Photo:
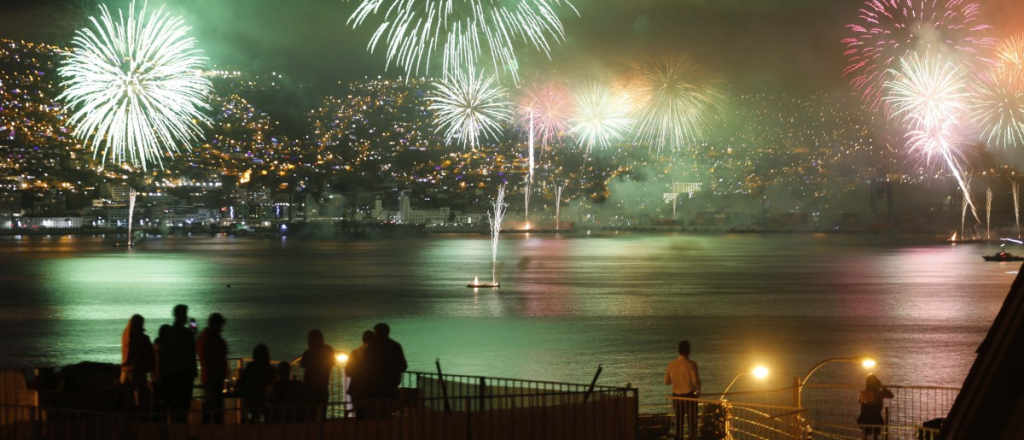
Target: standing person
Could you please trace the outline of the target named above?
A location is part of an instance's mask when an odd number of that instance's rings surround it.
[[[384,323],[380,323],[374,326],[374,338],[373,345],[378,346],[377,350],[371,349],[371,353],[376,351],[379,375],[377,381],[380,393],[390,399],[397,398],[398,390],[403,374],[408,367],[402,346],[396,341],[390,338],[390,327]]]
[[[274,422],[300,422],[304,421],[304,415],[300,406],[303,402],[303,387],[301,382],[294,380],[291,376],[291,365],[287,362],[282,361],[277,366],[276,373],[276,379],[271,388],[271,417]]]
[[[668,365],[664,380],[664,385],[671,385],[673,397],[696,398],[700,395],[701,382],[697,363],[689,359],[691,349],[689,341],[683,340],[678,345],[678,357]],[[684,438],[683,434],[684,420],[689,419],[689,434],[686,438],[696,439],[697,429],[697,405],[695,401],[675,400],[676,424],[676,435],[680,438]]]
[[[306,391],[305,402],[320,407],[313,413],[322,418],[326,416],[326,406],[330,398],[329,384],[331,371],[336,363],[336,359],[333,347],[324,343],[324,336],[318,328],[309,331],[307,338],[307,348],[303,353],[300,365],[305,371],[304,380]]]
[[[869,374],[866,379],[865,389],[860,392],[858,400],[861,406],[861,412],[857,419],[857,423],[863,425],[883,425],[886,423],[882,415],[883,408],[885,399],[894,397],[891,391],[883,387],[881,381],[873,374]],[[881,429],[879,426],[863,426],[863,439],[867,440],[869,435],[872,435],[874,440],[878,440]]]
[[[243,417],[247,414],[249,422],[258,422],[265,417],[268,422],[267,411],[268,406],[267,391],[277,377],[277,372],[271,364],[270,354],[267,345],[260,343],[253,350],[253,360],[246,365],[239,377],[237,389],[243,404],[247,411],[243,413]]]
[[[349,379],[348,393],[351,397],[357,418],[365,418],[367,400],[372,396],[379,368],[371,362],[367,355],[367,348],[374,340],[375,336],[373,331],[365,330],[362,336],[362,345],[352,351],[345,369],[346,374]]]
[[[125,391],[125,402],[128,409],[133,410],[150,411],[150,390],[146,375],[154,370],[155,362],[154,349],[149,337],[144,333],[144,318],[137,314],[132,316],[122,335],[122,357],[120,381]]]
[[[164,396],[164,387],[160,367],[162,354],[165,342],[169,336],[171,328],[170,325],[165,324],[160,326],[157,338],[154,340],[153,345],[155,358],[154,369],[150,374],[152,387],[153,391],[152,396],[154,413],[166,411],[166,406]]]
[[[192,332],[188,327],[188,307],[184,305],[176,305],[174,309],[174,321],[165,338],[161,335],[160,362],[159,367],[162,392],[171,417],[171,421],[177,423],[184,423],[187,419],[187,412],[190,408],[194,381],[197,376],[195,339]]]
[[[209,316],[208,326],[204,329],[197,342],[197,347],[201,368],[201,381],[205,395],[203,409],[203,423],[223,423],[224,397],[223,390],[228,371],[227,362],[228,347],[221,334],[226,321],[220,313],[214,313]]]

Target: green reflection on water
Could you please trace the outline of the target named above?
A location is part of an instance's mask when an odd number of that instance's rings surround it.
[[[56,318],[67,320],[125,320],[133,314],[139,313],[145,316],[170,316],[170,306],[179,303],[199,303],[210,292],[211,278],[215,278],[215,267],[205,263],[194,255],[127,253],[118,255],[106,254],[69,258],[59,258],[44,260],[39,266],[42,289],[56,307]]]

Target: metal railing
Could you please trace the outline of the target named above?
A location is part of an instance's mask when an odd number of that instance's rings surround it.
[[[857,400],[860,387],[855,385],[812,384],[804,387],[802,401],[805,407],[795,407],[795,387],[766,391],[730,393],[723,399],[708,399],[668,397],[669,405],[644,408],[648,411],[669,413],[662,417],[648,415],[641,418],[641,438],[657,438],[670,435],[682,439],[745,439],[768,440],[841,439],[858,440],[863,438],[865,430],[873,434],[877,428],[881,440],[930,440],[938,434],[938,429],[924,427],[925,422],[945,417],[951,408],[959,389],[946,387],[895,386],[888,387],[895,397],[886,400],[884,410],[885,425],[858,425],[856,421],[861,408]],[[697,417],[676,417],[679,408],[696,408]]]
[[[381,398],[353,402],[349,399],[335,399],[327,405],[264,406],[249,408],[240,398],[226,398],[224,410],[202,411],[199,397],[195,395],[185,423],[173,423],[169,413],[136,408],[134,412],[112,413],[34,406],[0,405],[0,440],[158,439],[165,440],[185,439],[286,438],[290,440],[357,439],[466,439],[634,439],[636,434],[638,393],[636,389],[565,383],[416,372],[405,373],[397,398]],[[215,424],[203,424],[204,418],[220,422]]]
[[[902,386],[891,386],[887,387],[895,396],[890,399],[885,399],[884,414],[887,428],[879,438],[902,439],[918,439],[918,429],[925,433],[933,431],[922,427],[925,422],[947,416],[959,392],[959,388],[945,387]],[[858,439],[862,438],[862,431],[855,422],[861,410],[857,399],[862,387],[856,385],[810,384],[804,387],[803,402],[808,411],[807,417],[815,438],[843,438]]]

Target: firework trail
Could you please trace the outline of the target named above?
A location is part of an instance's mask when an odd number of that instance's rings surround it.
[[[133,244],[133,237],[132,233],[133,219],[135,204],[138,193],[133,188],[129,190],[129,201],[128,224],[128,235],[127,246],[132,248]]]
[[[962,204],[961,227],[961,231],[960,235],[961,239],[966,239],[964,234],[966,215],[968,207],[968,200],[966,197],[962,199]]]
[[[529,173],[524,199],[525,206],[524,207],[524,220],[527,228],[529,228],[529,202],[532,188],[534,169],[534,121],[532,116],[529,121],[529,142],[528,151],[529,157],[528,161]]]
[[[209,108],[205,101],[212,89],[210,82],[199,74],[206,60],[195,47],[195,40],[185,35],[189,29],[180,17],[171,16],[161,8],[148,15],[145,5],[137,9],[133,0],[127,12],[119,10],[116,20],[105,6],[100,6],[101,16],[89,18],[93,27],[79,30],[71,43],[75,50],[69,53],[58,70],[65,89],[58,99],[65,101],[70,115],[69,124],[76,126],[75,134],[96,154],[102,150],[103,162],[109,156],[112,162],[119,163],[127,159],[147,170],[147,162],[155,162],[162,168],[162,155],[177,153],[177,144],[196,141],[201,130],[198,123],[210,124],[210,120],[199,110]]]
[[[990,240],[990,229],[991,215],[992,199],[993,195],[990,186],[986,192],[986,240]]]
[[[1005,148],[1010,148],[1024,144],[1024,91],[1017,91],[1005,86],[1002,82],[985,80],[974,87],[971,99],[972,121],[980,130],[980,138],[988,144]]]
[[[981,222],[956,158],[960,155],[961,139],[961,129],[960,120],[966,118],[969,108],[967,101],[969,97],[965,71],[939,56],[910,54],[907,58],[901,59],[901,70],[889,72],[895,79],[884,84],[891,94],[885,99],[893,108],[895,117],[901,118],[909,127],[908,143],[912,150],[919,151],[927,157],[940,156],[959,184],[976,220]]]
[[[575,93],[576,110],[569,122],[573,127],[569,130],[585,148],[589,151],[595,147],[608,147],[611,141],[622,139],[632,123],[625,111],[626,106],[620,97],[613,94],[604,86],[595,81],[584,86]]]
[[[642,63],[635,63],[634,67],[641,80],[639,90],[634,91],[639,102],[633,116],[636,123],[635,132],[636,140],[660,151],[664,149],[677,150],[701,140],[707,133],[721,114],[724,106],[724,94],[710,81],[706,80],[702,71],[684,58],[671,56],[652,58]]]
[[[861,92],[863,98],[874,110],[884,103],[884,85],[896,78],[893,73],[900,60],[913,50],[926,50],[938,53],[956,53],[958,59],[964,60],[972,70],[984,63],[980,55],[996,43],[985,35],[991,27],[979,22],[979,5],[966,0],[868,0],[859,11],[857,22],[845,26],[853,35],[841,41],[848,47],[844,53],[849,63],[842,74],[851,77],[850,82],[854,89]]]
[[[1019,184],[1015,181],[1011,181],[1012,192],[1014,205],[1015,221],[1016,226],[1018,234],[1018,238],[1021,238],[1020,223],[1019,193]]]
[[[560,230],[560,206],[562,198],[562,194],[565,187],[564,183],[563,185],[556,185],[555,189],[556,215],[555,219],[556,221],[556,230]]]
[[[499,187],[497,197],[493,206],[493,211],[487,213],[490,224],[492,257],[492,283],[496,285],[498,281],[496,278],[496,261],[502,220],[505,214],[506,206],[504,202],[505,192],[505,183]]]
[[[995,57],[994,76],[996,81],[1004,87],[1014,92],[1020,93],[1024,93],[1024,34],[1019,34],[1004,40],[997,48]]]
[[[475,65],[482,56],[488,56],[496,72],[504,71],[516,79],[518,63],[514,47],[516,43],[524,42],[548,57],[552,44],[564,40],[564,31],[556,10],[564,7],[579,15],[568,0],[520,0],[513,2],[489,0],[362,0],[347,22],[354,27],[362,26],[372,16],[384,14],[368,45],[371,53],[384,41],[388,65],[394,64],[405,70],[408,75],[419,74],[421,67],[428,75],[434,53],[440,53],[442,61],[442,75],[446,76]]]
[[[480,134],[496,137],[501,123],[510,119],[511,113],[508,107],[506,91],[498,85],[495,77],[482,74],[476,75],[472,68],[466,72],[447,76],[445,79],[434,83],[435,89],[429,92],[426,99],[429,103],[429,109],[435,112],[435,116],[438,124],[437,131],[444,130],[446,142],[450,143],[455,138],[465,148],[476,149]]]

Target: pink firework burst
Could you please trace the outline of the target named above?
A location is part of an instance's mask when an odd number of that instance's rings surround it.
[[[994,45],[995,40],[986,36],[987,30],[992,27],[979,22],[979,5],[965,0],[868,0],[859,11],[858,21],[846,26],[853,35],[842,40],[847,49],[844,53],[848,60],[848,66],[844,69],[843,76],[849,76],[851,85],[862,94],[864,100],[875,110],[884,104],[884,83],[893,80],[891,72],[899,66],[899,60],[912,50],[925,50],[935,53],[950,53],[966,63],[972,71],[985,61],[981,54]]]
[[[572,94],[561,84],[554,81],[536,84],[526,89],[519,102],[518,109],[518,120],[522,127],[529,127],[531,119],[532,120],[538,141],[543,145],[548,145],[552,142],[559,140],[569,129],[569,120],[573,111],[573,103]]]

